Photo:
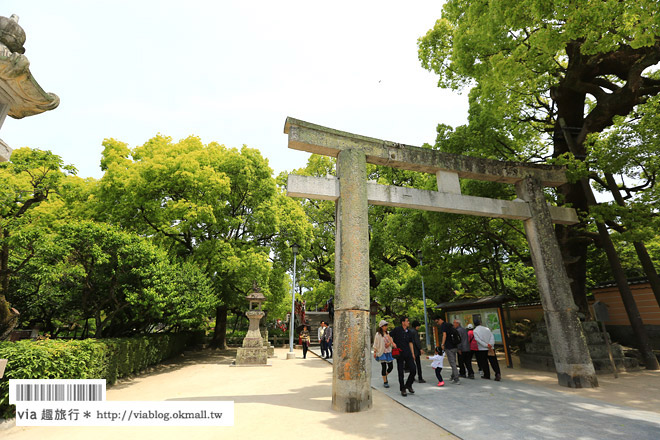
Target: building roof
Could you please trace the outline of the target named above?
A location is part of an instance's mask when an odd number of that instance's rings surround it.
[[[643,284],[649,282],[647,277],[628,277],[627,280],[629,285]],[[592,289],[599,289],[613,287],[617,286],[616,280],[610,280],[598,284]]]
[[[490,307],[499,307],[504,303],[512,300],[511,298],[505,295],[496,295],[494,296],[490,296],[473,299],[468,299],[451,302],[440,303],[436,307],[436,309],[442,309],[443,311],[468,310]]]

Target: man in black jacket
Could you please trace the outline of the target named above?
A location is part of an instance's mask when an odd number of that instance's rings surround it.
[[[423,383],[427,382],[422,378],[421,357],[423,353],[419,332],[419,330],[421,327],[421,323],[418,321],[413,321],[412,326],[409,330],[413,336],[413,344],[415,359],[417,375],[417,379],[418,383]]]
[[[408,318],[404,316],[401,319],[401,325],[392,330],[390,334],[396,347],[401,350],[400,355],[396,356],[398,379],[402,396],[407,396],[407,392],[414,394],[412,386],[415,378],[416,370],[413,342],[413,337],[412,333],[409,329],[410,323]],[[410,372],[408,377],[404,384],[404,373],[407,366]]]

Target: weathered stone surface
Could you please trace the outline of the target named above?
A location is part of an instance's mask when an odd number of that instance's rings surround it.
[[[535,330],[532,334],[532,342],[525,344],[525,352],[520,353],[521,367],[556,372],[556,368],[546,327],[544,322],[540,322]],[[586,337],[589,351],[596,374],[610,373],[613,372],[606,343],[595,321],[581,322]],[[633,371],[640,368],[636,359],[625,357],[622,347],[618,344],[611,344],[614,362],[619,370]]]
[[[594,387],[598,385],[594,368],[572,296],[568,279],[563,263],[552,225],[550,214],[539,179],[529,177],[516,184],[517,195],[529,204],[532,215],[530,219],[523,221],[534,266],[544,312],[545,319],[559,384],[571,388]]]
[[[335,299],[335,310],[369,310],[369,256],[368,233],[368,205],[366,185],[366,163],[364,153],[358,150],[343,150],[338,157],[337,167],[340,184],[340,240],[341,246],[339,293]]]
[[[268,357],[268,348],[264,346],[264,342],[259,327],[259,323],[261,319],[265,314],[261,309],[249,310],[245,313],[249,320],[249,328],[242,345],[238,350],[235,365],[266,365]]]
[[[334,326],[333,361],[333,409],[344,412],[355,412],[369,409],[372,404],[372,393],[370,385],[370,375],[369,294],[368,208],[366,190],[366,162],[364,153],[358,150],[344,150],[338,155],[337,168],[340,184],[340,197],[337,203],[337,220],[336,285]]]
[[[515,183],[530,175],[534,175],[546,186],[558,186],[567,182],[564,170],[558,167],[537,164],[506,162],[447,153],[358,135],[321,126],[289,117],[286,121],[284,132],[289,134],[289,148],[328,156],[337,157],[340,151],[348,149],[358,149],[364,152],[368,163],[435,174],[439,171],[449,171],[458,173],[458,177],[507,183]]]
[[[372,407],[371,370],[369,323],[369,312],[364,310],[336,310],[334,324],[335,337],[333,347],[333,392],[332,401],[334,410],[345,412],[356,412],[368,409]]]
[[[26,36],[24,31],[18,23],[18,16],[13,15],[9,18],[0,16],[0,45],[4,46],[9,52],[13,52],[21,54],[25,53],[24,44],[26,40]]]
[[[266,365],[268,361],[268,349],[264,347],[239,347],[237,351],[236,365]]]
[[[461,195],[460,193],[433,191],[367,183],[367,199],[369,204],[401,207],[422,210],[522,220],[531,218],[531,213],[527,204],[519,201],[500,200],[481,197]],[[317,199],[337,201],[339,197],[339,179],[322,177],[302,176],[289,174],[286,194],[292,197],[307,197]],[[562,224],[575,224],[578,220],[575,209],[549,206],[552,222]]]
[[[0,162],[9,161],[9,160],[11,156],[12,150],[5,142],[0,139]]]
[[[5,103],[9,105],[9,116],[17,119],[38,114],[56,108],[59,104],[59,97],[54,94],[45,92],[33,77],[29,69],[29,61],[25,56],[17,53],[13,53],[9,56],[0,56],[0,103]]]

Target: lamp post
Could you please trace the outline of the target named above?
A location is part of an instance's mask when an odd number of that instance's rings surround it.
[[[287,359],[295,359],[294,346],[294,338],[295,316],[295,300],[296,278],[296,266],[297,254],[300,246],[294,243],[291,247],[294,256],[293,275],[292,298],[292,305],[290,319],[290,342],[289,340],[290,349],[287,355]]]
[[[423,266],[422,259],[422,251],[418,249],[417,255],[419,260],[420,266],[420,274],[422,286],[423,302],[424,315],[425,331],[425,339],[427,350],[430,350],[431,345],[430,344],[429,332],[427,312],[427,308],[424,283],[423,276],[421,273],[421,267]]]

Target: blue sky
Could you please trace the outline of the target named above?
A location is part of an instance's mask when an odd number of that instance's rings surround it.
[[[441,12],[441,1],[336,1],[323,3],[310,1],[173,1],[3,0],[0,15],[17,14],[28,38],[25,45],[33,76],[46,91],[56,93],[62,101],[58,109],[18,121],[8,117],[0,131],[0,137],[13,148],[25,146],[51,150],[78,168],[80,177],[100,177],[101,144],[104,138],[115,138],[135,147],[160,132],[177,140],[195,134],[205,142],[217,141],[229,147],[247,146],[260,149],[276,173],[304,166],[309,154],[287,149],[287,139],[283,132],[285,118],[289,116],[341,130],[413,145],[434,142],[436,124],[462,125],[467,119],[467,96],[437,88],[437,77],[423,70],[417,58],[416,40],[430,29]]]

